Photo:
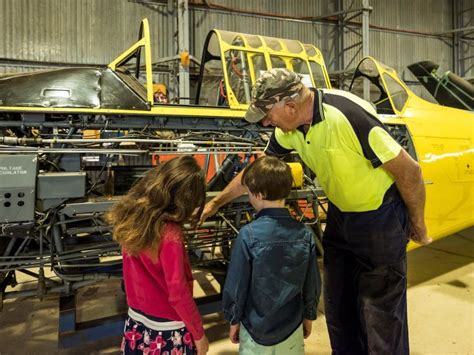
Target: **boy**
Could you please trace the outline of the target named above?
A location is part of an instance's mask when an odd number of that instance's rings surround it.
[[[224,318],[230,322],[230,338],[233,343],[240,343],[240,354],[304,354],[304,341],[311,333],[312,321],[316,319],[316,312],[320,294],[320,277],[316,257],[315,244],[312,232],[302,223],[292,218],[285,206],[285,199],[290,192],[292,185],[292,177],[291,170],[287,164],[275,157],[265,156],[258,159],[246,168],[242,177],[242,184],[248,192],[250,202],[257,212],[256,220],[242,228],[233,246],[232,257],[227,276],[223,294]]]

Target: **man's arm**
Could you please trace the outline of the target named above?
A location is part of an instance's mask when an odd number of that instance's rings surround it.
[[[212,200],[208,202],[205,206],[200,219],[200,224],[204,223],[207,218],[213,215],[223,206],[245,193],[245,189],[240,182],[243,174],[243,170],[227,185],[225,189],[221,192]],[[268,155],[281,157],[291,153],[292,149],[284,148],[278,141],[276,133],[277,129],[275,129],[271,136],[263,154],[259,156]]]
[[[426,197],[425,194],[425,188],[420,166],[403,148],[395,158],[385,162],[382,167],[394,177],[396,185],[408,209],[411,226],[409,238],[420,244],[428,244],[433,240],[427,236],[427,231],[424,216],[424,210]]]
[[[219,194],[206,204],[202,213],[200,220],[201,224],[209,217],[215,214],[218,210],[220,208],[231,201],[245,193],[245,189],[241,183],[243,172],[242,170],[235,178],[231,180],[227,186]]]

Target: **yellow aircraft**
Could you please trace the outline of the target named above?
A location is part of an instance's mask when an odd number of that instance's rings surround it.
[[[297,41],[217,30],[212,30],[206,39],[196,101],[196,105],[172,105],[155,103],[153,96],[152,63],[149,25],[147,19],[142,19],[139,40],[121,54],[106,67],[71,68],[5,76],[0,81],[0,112],[20,112],[50,114],[85,114],[182,117],[243,118],[250,99],[250,91],[253,84],[262,71],[276,67],[285,67],[303,75],[306,85],[328,88],[330,83],[322,55],[316,47]],[[134,71],[130,70],[130,65],[134,65]],[[138,81],[143,76],[145,81]],[[143,66],[145,72],[142,76]]]
[[[350,89],[354,93],[363,98],[363,86],[368,87],[368,99],[376,108],[381,119],[395,137],[420,164],[425,182],[427,195],[426,218],[429,236],[436,239],[449,235],[474,224],[474,113],[464,110],[438,105],[419,98],[400,80],[395,70],[370,57],[366,57],[358,64]],[[408,248],[413,249],[416,245],[412,243]]]
[[[331,88],[323,56],[315,46],[298,41],[216,30],[210,32],[205,42],[195,105],[155,104],[153,96],[152,63],[148,20],[144,19],[141,24],[139,40],[105,67],[65,69],[7,76],[0,79],[0,124],[4,131],[4,142],[22,142],[39,144],[42,130],[58,130],[76,129],[127,130],[131,129],[172,130],[176,133],[194,131],[217,130],[226,131],[250,129],[242,119],[249,104],[251,87],[262,72],[271,68],[285,67],[302,75],[307,86]],[[398,77],[394,70],[369,57],[364,59],[358,66],[351,90],[358,93],[366,80],[370,88],[370,100],[376,107],[384,123],[390,128],[392,133],[421,165],[426,183],[427,193],[426,217],[430,236],[436,239],[472,225],[474,220],[473,209],[473,113],[430,103],[414,95]],[[129,67],[135,59],[133,74]],[[50,148],[46,146],[41,151],[46,154]],[[108,154],[104,148],[99,154]],[[14,217],[24,223],[23,217]],[[140,154],[136,148],[132,154]]]
[[[227,183],[227,173],[231,174],[265,146],[264,135],[271,130],[243,121],[250,99],[251,88],[262,71],[282,66],[301,74],[307,85],[329,88],[330,84],[323,58],[319,50],[313,46],[298,41],[212,30],[206,40],[194,105],[163,104],[154,101],[149,22],[143,19],[138,41],[106,66],[68,68],[1,76],[0,84],[0,258],[5,256],[10,262],[0,265],[0,302],[6,285],[12,282],[15,270],[51,265],[57,275],[68,282],[88,279],[88,274],[98,272],[97,265],[103,266],[99,278],[120,272],[121,261],[107,258],[119,254],[119,249],[100,217],[128,190],[137,177],[156,164],[157,158],[163,160],[174,154],[196,154],[211,178],[209,197]],[[250,218],[249,207],[244,201],[237,201],[198,232],[189,231],[188,250],[195,250],[195,265],[211,265],[216,275],[224,275],[230,243],[238,228]],[[316,195],[321,196],[321,190],[312,188],[294,190],[289,201],[309,201],[317,207]],[[203,257],[202,249],[212,245],[212,250]],[[34,238],[34,244],[23,238]],[[300,182],[304,177],[300,169]],[[247,160],[240,163],[240,156]],[[19,255],[20,259],[9,256]]]

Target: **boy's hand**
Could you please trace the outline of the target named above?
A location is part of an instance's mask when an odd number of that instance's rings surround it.
[[[197,351],[197,355],[206,355],[208,351],[209,347],[209,343],[207,337],[204,335],[201,339],[197,340],[194,341],[195,346]]]
[[[303,322],[303,331],[304,339],[307,339],[310,335],[312,331],[312,320],[304,319]]]
[[[237,344],[239,343],[240,339],[239,340],[240,322],[239,324],[233,325],[230,326],[229,335],[229,337],[232,343]]]

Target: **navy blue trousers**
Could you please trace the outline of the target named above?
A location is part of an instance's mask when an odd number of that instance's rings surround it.
[[[409,224],[406,207],[393,186],[389,197],[378,210],[366,212],[341,212],[335,205],[329,204],[327,224],[323,239],[324,253],[324,297],[326,318],[333,354],[388,354],[392,355],[409,354],[406,293],[407,288],[406,277],[406,248]]]

